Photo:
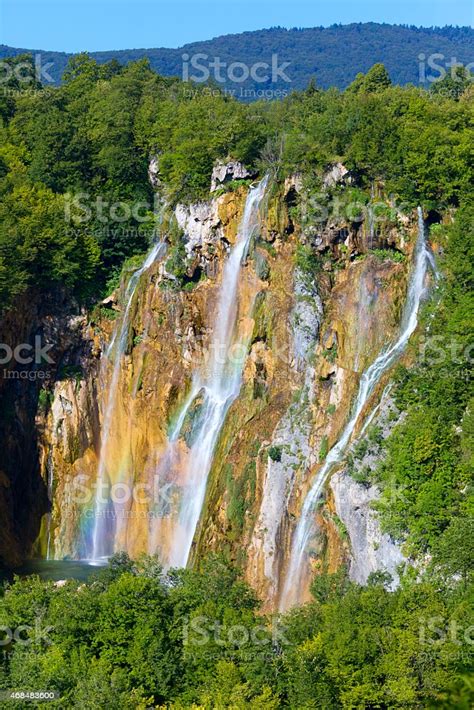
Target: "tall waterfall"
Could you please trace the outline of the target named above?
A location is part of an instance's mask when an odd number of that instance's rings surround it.
[[[46,559],[51,560],[52,540],[53,510],[54,496],[54,467],[52,457],[52,450],[50,450],[48,454],[46,466],[47,478],[47,486],[48,500],[50,501],[51,509],[47,514],[47,536]]]
[[[235,243],[224,266],[215,317],[212,339],[206,364],[194,372],[190,393],[169,436],[167,449],[158,466],[158,473],[162,490],[174,491],[176,495],[167,502],[167,517],[156,520],[151,538],[150,553],[160,547],[163,563],[168,567],[182,567],[186,566],[203,505],[208,477],[216,443],[230,405],[238,395],[241,386],[242,372],[251,333],[238,327],[239,322],[252,316],[253,302],[244,307],[238,300],[238,288],[242,265],[246,257],[251,239],[259,225],[259,209],[267,183],[266,177],[259,184],[250,189]],[[188,445],[184,447],[185,425],[190,423],[191,430],[187,438]],[[169,539],[167,549],[164,540],[165,536]]]
[[[326,459],[304,501],[300,518],[293,535],[291,551],[285,580],[280,600],[280,610],[283,611],[300,602],[302,595],[302,585],[307,569],[307,551],[308,545],[315,532],[315,506],[321,494],[329,473],[334,465],[340,462],[361,413],[372,392],[386,370],[392,366],[404,349],[417,325],[419,307],[425,288],[425,280],[428,264],[433,261],[426,245],[422,208],[418,207],[418,237],[414,255],[414,262],[408,288],[405,306],[400,327],[400,334],[397,341],[381,352],[373,363],[366,369],[361,378],[357,395],[352,414],[339,439],[327,455]]]
[[[122,318],[116,326],[111,340],[101,364],[101,378],[102,382],[108,368],[109,359],[112,359],[113,365],[112,375],[108,389],[101,431],[101,443],[97,476],[94,512],[94,524],[92,538],[92,548],[89,556],[94,562],[109,556],[114,552],[113,541],[113,532],[110,528],[114,525],[113,516],[107,516],[106,512],[113,504],[108,495],[108,490],[111,484],[110,473],[108,469],[109,441],[114,414],[120,374],[121,361],[126,349],[130,320],[131,309],[135,293],[141,277],[165,251],[165,242],[158,241],[149,252],[140,268],[133,273],[128,283],[125,294],[126,307]]]

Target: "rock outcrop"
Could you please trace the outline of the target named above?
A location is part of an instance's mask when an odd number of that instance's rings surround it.
[[[215,191],[226,183],[231,181],[247,179],[255,177],[257,173],[246,168],[241,162],[235,161],[219,161],[213,168],[211,180],[211,193]]]
[[[342,163],[338,162],[331,167],[325,174],[323,178],[323,184],[326,188],[334,186],[346,180],[350,180],[350,175],[349,171]]]
[[[153,156],[150,160],[148,166],[148,178],[151,185],[155,190],[161,187],[162,183],[160,177],[160,171],[159,156]]]
[[[370,574],[376,572],[385,572],[391,577],[387,585],[389,589],[393,589],[398,586],[399,580],[398,568],[407,562],[398,545],[386,533],[382,533],[376,511],[371,507],[373,502],[379,499],[380,493],[376,485],[365,486],[355,481],[344,470],[333,475],[330,481],[330,485],[334,498],[336,513],[343,524],[349,537],[351,549],[349,571],[350,578],[361,585],[366,584]]]
[[[21,358],[11,357],[0,369],[0,396],[2,400],[2,410],[0,420],[0,436],[2,443],[2,462],[0,466],[0,562],[9,567],[18,566],[31,554],[42,523],[51,505],[48,495],[47,480],[39,451],[39,442],[43,436],[44,414],[48,406],[50,383],[66,375],[71,359],[79,363],[86,356],[87,344],[82,341],[81,330],[86,317],[59,289],[40,299],[32,288],[1,321],[0,326],[2,345],[14,351],[19,345],[23,348],[20,352]]]

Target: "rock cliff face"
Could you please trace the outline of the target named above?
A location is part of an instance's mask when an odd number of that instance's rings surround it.
[[[41,524],[51,506],[39,452],[39,441],[43,435],[44,413],[48,405],[46,394],[50,383],[63,377],[71,360],[78,362],[85,356],[81,331],[86,318],[63,293],[57,291],[42,299],[32,289],[0,322],[0,333],[2,364],[0,368],[0,397],[2,402],[0,418],[0,438],[2,442],[2,460],[0,466],[0,562],[8,566],[18,565],[31,553]]]
[[[387,586],[393,589],[399,584],[399,568],[404,567],[407,562],[398,545],[386,534],[382,532],[373,505],[379,499],[380,493],[377,487],[366,482],[367,472],[376,468],[383,458],[383,451],[381,444],[403,417],[390,397],[390,384],[385,387],[380,397],[380,401],[373,409],[358,437],[349,449],[345,462],[340,470],[333,475],[330,481],[330,497],[337,515],[349,540],[350,545],[349,568],[349,577],[360,584],[365,584],[372,573],[381,572],[388,574]],[[400,493],[395,489],[392,494],[396,496]]]
[[[239,312],[252,315],[237,318],[236,327],[250,336],[240,393],[229,409],[216,445],[204,503],[191,554],[191,563],[211,550],[223,551],[245,567],[246,575],[271,610],[276,605],[293,532],[306,491],[325,456],[346,423],[362,371],[398,330],[417,218],[395,219],[375,236],[366,224],[328,221],[307,232],[294,214],[303,180],[294,177],[268,189],[261,211],[259,235],[253,239],[238,281]],[[55,558],[88,556],[95,523],[99,461],[104,435],[104,418],[113,381],[116,393],[108,439],[107,476],[116,483],[116,506],[100,513],[110,515],[104,529],[116,550],[126,549],[133,557],[143,552],[165,555],[176,528],[169,513],[179,486],[180,459],[190,447],[199,397],[188,412],[174,465],[177,480],[165,482],[158,475],[171,431],[187,398],[195,369],[205,361],[215,324],[216,306],[225,262],[238,233],[248,188],[244,185],[206,201],[175,207],[174,218],[183,235],[187,266],[201,275],[182,289],[170,272],[166,256],[157,259],[141,276],[129,306],[125,350],[114,379],[115,361],[107,346],[125,314],[127,275],[120,290],[94,317],[79,322],[81,347],[70,342],[63,348],[73,371],[54,381],[51,402],[29,425],[36,437],[40,456],[31,456],[40,501],[32,528],[12,562],[31,548],[40,515],[44,516],[36,549]],[[378,529],[376,515],[369,505],[378,492],[359,485],[343,470],[332,476],[331,493],[317,512],[320,533],[311,552],[315,569],[336,569],[343,561],[350,561],[352,578],[364,582],[371,571],[386,569],[393,574],[402,554]],[[221,186],[247,176],[241,169],[220,167],[214,176]],[[331,185],[348,177],[339,165],[330,174]],[[389,246],[397,258],[370,252],[370,248]],[[149,168],[156,185],[160,167]],[[376,405],[379,390],[369,404]],[[47,516],[49,494],[52,510]]]
[[[250,171],[241,163],[237,161],[232,161],[228,162],[218,162],[213,169],[211,180],[211,193],[216,191],[220,187],[231,181],[252,178],[256,176],[255,172]]]
[[[404,294],[406,275],[402,265],[369,257],[362,261],[348,264],[335,274],[320,277],[321,298],[317,292],[302,291],[297,272],[293,271],[291,289],[276,307],[271,301],[264,318],[266,329],[251,351],[249,359],[265,356],[259,383],[260,398],[255,398],[255,370],[248,370],[253,376],[228,418],[216,457],[196,550],[227,548],[246,567],[248,579],[272,610],[278,600],[283,570],[288,559],[291,537],[307,490],[328,450],[336,441],[347,419],[362,371],[377,355],[384,342],[392,338],[397,328],[400,304]],[[315,571],[325,568],[333,570],[348,557],[347,545],[338,533],[337,511],[322,508],[319,515],[320,536],[312,553]],[[278,330],[273,330],[270,313],[277,314]],[[266,299],[276,296],[272,279]],[[288,355],[281,360],[281,351]]]
[[[333,494],[336,514],[345,527],[349,538],[351,551],[350,556],[349,574],[351,579],[360,584],[366,584],[371,573],[380,572],[385,572],[389,574],[391,579],[388,586],[394,589],[399,583],[398,567],[407,561],[399,547],[392,541],[388,535],[381,532],[376,513],[370,505],[379,498],[379,492],[376,486],[367,487],[354,481],[345,471],[334,473],[330,482],[331,490]]]

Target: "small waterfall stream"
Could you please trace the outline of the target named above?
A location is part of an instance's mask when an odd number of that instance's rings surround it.
[[[110,486],[110,476],[107,469],[109,440],[113,419],[120,375],[121,361],[126,349],[130,320],[130,314],[135,293],[141,277],[165,251],[165,242],[158,241],[149,252],[140,268],[133,273],[128,283],[125,294],[126,307],[122,318],[117,325],[109,345],[103,357],[101,365],[101,380],[103,380],[109,364],[109,359],[113,360],[113,368],[106,401],[101,432],[101,441],[94,511],[94,523],[90,559],[95,562],[108,557],[113,553],[113,541],[110,526],[110,521],[105,514],[106,510],[114,504],[108,499],[107,491]]]
[[[46,472],[47,470],[47,488],[48,500],[50,501],[51,509],[47,515],[47,539],[46,560],[52,559],[51,555],[52,547],[52,538],[53,516],[54,492],[54,470],[52,450],[50,448],[47,459]]]
[[[159,518],[155,523],[149,552],[156,552],[157,547],[162,549],[162,561],[168,567],[182,567],[186,566],[203,505],[208,477],[217,440],[229,408],[240,391],[243,367],[251,333],[239,331],[238,322],[251,317],[253,301],[241,313],[238,295],[239,277],[248,252],[249,244],[259,225],[259,209],[268,181],[265,177],[260,183],[250,189],[235,243],[224,266],[215,316],[213,334],[205,367],[198,367],[194,373],[190,392],[173,428],[169,433],[168,447],[158,466],[162,489],[168,488],[176,492],[176,497],[169,502],[167,521]],[[188,450],[183,453],[184,424],[190,422],[191,429],[188,439]],[[168,548],[164,547],[165,530],[168,530]]]
[[[357,395],[352,414],[339,439],[329,452],[304,501],[300,517],[293,535],[290,557],[280,600],[280,611],[284,611],[301,601],[303,582],[307,568],[307,551],[308,545],[315,532],[315,508],[332,467],[341,460],[362,411],[365,405],[385,371],[392,366],[398,357],[402,353],[417,325],[419,306],[425,290],[425,281],[428,265],[433,263],[431,255],[426,245],[424,220],[421,207],[418,207],[418,237],[414,255],[414,262],[408,288],[404,311],[400,328],[400,334],[396,342],[381,352],[373,363],[366,369],[361,378]]]

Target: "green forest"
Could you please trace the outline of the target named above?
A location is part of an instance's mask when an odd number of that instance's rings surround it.
[[[268,618],[260,612],[260,602],[225,556],[210,556],[195,569],[163,572],[153,557],[133,561],[121,553],[86,583],[71,580],[61,586],[32,577],[3,583],[0,598],[0,688],[52,688],[62,697],[51,706],[87,708],[286,708],[471,708],[474,702],[472,592],[474,532],[471,489],[474,466],[474,392],[472,384],[474,301],[474,91],[471,77],[462,69],[430,90],[392,85],[386,68],[378,63],[344,89],[321,89],[315,82],[277,102],[240,103],[226,95],[155,74],[146,59],[122,66],[115,61],[100,64],[84,53],[71,59],[60,87],[37,85],[32,62],[30,90],[25,92],[14,75],[0,100],[0,298],[4,314],[26,293],[42,296],[60,288],[89,310],[113,290],[127,261],[146,252],[161,220],[147,174],[150,158],[158,155],[160,188],[168,206],[208,197],[212,170],[216,160],[238,159],[260,176],[269,171],[277,184],[290,174],[301,173],[307,190],[320,192],[324,170],[340,160],[354,176],[354,194],[364,201],[375,182],[407,212],[421,205],[430,219],[432,239],[438,244],[439,285],[422,310],[422,326],[432,321],[431,334],[442,347],[443,357],[427,357],[417,342],[411,344],[413,365],[396,369],[395,399],[405,417],[383,444],[387,454],[381,467],[367,474],[383,491],[378,507],[383,529],[404,540],[417,565],[405,574],[397,591],[387,591],[383,575],[374,574],[365,588],[349,581],[346,570],[314,578],[311,602],[280,617]],[[178,274],[182,255],[176,234],[172,256]],[[309,270],[318,268],[310,253],[301,253]],[[24,626],[23,636],[11,639],[7,630]],[[32,707],[32,701],[17,701],[18,707]],[[21,56],[7,60],[12,63],[30,61]],[[404,494],[394,500],[393,486]],[[113,211],[120,202],[120,220]]]
[[[36,86],[33,62],[28,92],[12,71],[9,90],[0,97],[1,135],[0,162],[0,295],[3,308],[29,286],[47,287],[60,282],[83,297],[100,295],[112,270],[120,267],[126,258],[145,251],[155,227],[153,193],[146,174],[150,155],[160,155],[160,176],[168,203],[188,202],[208,195],[212,168],[216,159],[234,158],[262,172],[269,169],[279,178],[298,170],[312,188],[321,189],[321,171],[332,162],[340,160],[357,175],[358,186],[367,190],[376,179],[407,208],[422,204],[426,210],[445,210],[467,204],[472,196],[473,92],[469,77],[460,69],[456,78],[447,77],[431,91],[393,86],[383,65],[376,65],[364,76],[360,74],[345,92],[320,90],[313,84],[279,102],[262,101],[247,105],[206,89],[156,75],[145,60],[122,67],[114,61],[101,66],[85,54],[72,58],[61,87],[53,89]],[[119,219],[111,211],[111,204],[121,204]],[[137,203],[143,206],[137,216],[132,208]],[[16,58],[8,61],[22,63],[26,58]],[[104,202],[100,210],[96,203],[99,197]]]
[[[472,658],[472,629],[469,618],[468,589],[464,583],[446,589],[440,576],[447,568],[432,569],[418,584],[407,579],[395,593],[385,591],[382,579],[375,578],[364,588],[350,583],[342,573],[317,577],[312,590],[314,601],[280,618],[269,619],[259,614],[259,604],[252,591],[240,581],[237,572],[217,557],[206,560],[198,571],[182,570],[164,577],[153,559],[145,558],[133,564],[125,555],[117,555],[97,578],[86,585],[71,581],[59,588],[33,578],[18,580],[0,599],[0,624],[4,627],[22,626],[22,638],[5,647],[0,679],[1,687],[56,689],[63,707],[92,708],[249,708],[269,710],[280,708],[457,708],[468,710],[472,705],[472,686],[469,671]],[[17,706],[32,707],[29,701]]]

